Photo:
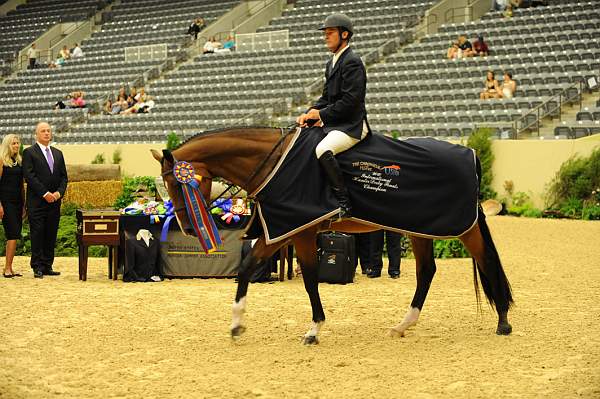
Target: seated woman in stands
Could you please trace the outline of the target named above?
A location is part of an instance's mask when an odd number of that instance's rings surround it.
[[[127,97],[128,108],[132,107],[137,102],[136,98],[137,94],[137,90],[135,86],[132,86],[130,90],[129,94]]]
[[[110,113],[114,115],[119,114],[123,111],[127,109],[128,107],[127,97],[124,88],[122,88],[122,93],[120,89],[120,91],[116,101],[112,104],[111,112]]]
[[[465,35],[461,35],[458,39],[458,45],[460,52],[461,55],[462,53],[462,58],[473,57],[475,54],[474,50],[472,45]]]
[[[123,114],[142,113],[146,113],[150,111],[150,110],[154,105],[154,101],[149,98],[149,96],[145,93],[145,89],[142,87],[135,97],[136,103],[126,110],[121,113]]]
[[[459,52],[458,42],[452,42],[450,45],[450,46],[447,51],[447,58],[451,60],[454,59],[458,58]]]
[[[517,88],[516,82],[512,78],[512,74],[507,71],[504,72],[503,81],[499,95],[500,98],[509,98],[507,99],[513,98]]]
[[[86,102],[84,98],[85,93],[82,91],[77,91],[72,93],[71,105],[70,108],[85,108],[86,106]]]
[[[482,34],[481,34],[479,35],[478,36],[478,40],[474,42],[473,47],[474,55],[479,56],[488,56],[489,54],[489,49],[487,43],[485,42]]]
[[[62,49],[61,49],[59,53],[61,59],[66,60],[70,59],[71,55],[69,50],[65,44]]]
[[[226,41],[223,45],[223,50],[234,51],[235,49],[235,43],[234,39],[232,35],[229,35]]]
[[[480,98],[481,100],[493,98],[499,98],[500,91],[498,82],[495,78],[493,71],[488,71],[483,91],[480,94]]]
[[[102,110],[102,114],[105,115],[110,115],[112,112],[112,108],[113,104],[110,99],[107,99],[104,103]]]
[[[214,36],[210,37],[204,45],[203,49],[203,53],[206,54],[215,53],[217,50],[222,48],[224,46],[219,42],[218,42]]]

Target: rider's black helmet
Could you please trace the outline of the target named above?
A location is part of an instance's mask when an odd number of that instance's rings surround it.
[[[325,20],[323,24],[318,30],[324,30],[327,28],[338,28],[349,33],[348,39],[354,34],[354,30],[352,22],[350,18],[344,14],[336,13],[337,14],[332,14],[328,16]]]

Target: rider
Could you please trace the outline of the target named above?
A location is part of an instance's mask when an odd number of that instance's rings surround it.
[[[325,75],[326,79],[322,95],[318,100],[308,111],[297,118],[297,122],[300,127],[305,127],[310,123],[316,121],[315,125],[322,126],[326,136],[316,147],[316,155],[331,185],[335,196],[339,203],[340,209],[339,217],[349,217],[351,213],[351,204],[340,167],[334,155],[347,150],[365,138],[371,132],[367,121],[365,104],[366,84],[366,71],[360,57],[348,46],[354,31],[350,18],[343,14],[332,14],[326,18],[323,26],[318,29],[324,31],[325,43],[334,56],[326,63]]]

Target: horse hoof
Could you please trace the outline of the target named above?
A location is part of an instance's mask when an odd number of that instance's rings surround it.
[[[512,326],[508,323],[502,323],[498,325],[496,333],[498,335],[510,335],[512,331]]]
[[[405,331],[399,331],[393,328],[391,328],[388,333],[389,336],[395,338],[400,338],[405,336]]]
[[[231,335],[232,339],[236,340],[240,338],[242,334],[246,331],[246,328],[245,327],[241,325],[231,329]]]
[[[303,344],[306,345],[315,345],[319,343],[318,337],[316,336],[310,335],[308,336],[304,336],[303,339]]]

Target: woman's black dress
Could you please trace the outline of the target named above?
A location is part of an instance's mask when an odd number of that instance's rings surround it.
[[[22,212],[24,200],[22,190],[23,174],[22,167],[13,161],[16,165],[11,167],[4,165],[2,175],[0,179],[0,201],[4,210],[4,215],[2,222],[5,232],[6,240],[15,240],[21,238],[22,220]]]

